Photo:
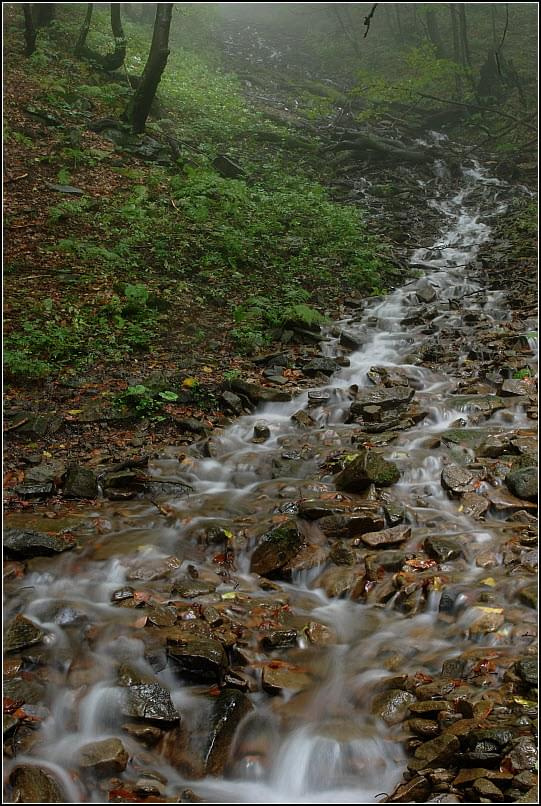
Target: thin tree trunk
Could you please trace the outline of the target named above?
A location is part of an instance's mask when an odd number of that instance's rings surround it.
[[[457,19],[457,13],[456,4],[452,3],[449,6],[451,22],[453,49],[453,59],[456,64],[460,65],[461,63],[460,44]],[[461,96],[462,92],[462,87],[460,75],[455,75],[455,87],[457,96]]]
[[[130,123],[134,133],[140,133],[144,131],[147,118],[169,56],[169,34],[173,7],[174,3],[157,3],[156,8],[156,14],[152,41],[148,57],[141,80],[125,112],[124,116]]]
[[[75,46],[74,51],[76,56],[80,56],[83,52],[85,47],[86,41],[90,26],[93,10],[93,3],[87,3],[87,9],[84,21],[80,30],[79,37]]]
[[[471,61],[467,30],[467,23],[465,2],[458,4],[458,15],[460,36],[461,48],[463,56],[463,65],[471,68]]]
[[[121,67],[124,62],[126,53],[126,42],[121,20],[121,3],[111,3],[111,27],[115,42],[115,48],[113,52],[104,58],[102,66],[106,71],[113,71]]]
[[[24,36],[26,44],[25,51],[25,56],[30,56],[35,50],[36,45],[37,31],[34,25],[32,13],[31,4],[24,3],[22,6],[24,17],[25,27],[24,32]]]
[[[88,19],[88,28],[90,25],[92,10],[87,8],[87,13],[76,48],[76,54],[96,64],[104,70],[111,72],[121,67],[125,60],[126,48],[126,42],[122,26],[121,17],[121,3],[110,3],[110,11],[111,27],[115,42],[115,44],[113,52],[104,56],[86,46],[85,42],[88,31],[85,27]],[[88,4],[89,7],[94,4]]]

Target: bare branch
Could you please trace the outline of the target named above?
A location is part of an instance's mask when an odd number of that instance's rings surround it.
[[[364,19],[364,23],[363,23],[366,28],[363,39],[364,38],[366,38],[369,32],[372,18],[377,8],[378,4],[379,3],[375,3],[372,7],[372,8],[370,12]]]

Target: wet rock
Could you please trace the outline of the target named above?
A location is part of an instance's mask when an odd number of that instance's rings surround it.
[[[495,632],[505,623],[505,617],[502,608],[495,608],[478,606],[471,609],[470,614],[475,617],[469,628],[469,636],[474,639],[491,632]]]
[[[7,626],[4,638],[4,651],[8,653],[29,647],[39,643],[43,640],[45,634],[41,629],[30,620],[19,614]]]
[[[489,501],[481,495],[474,493],[465,493],[462,497],[461,502],[463,514],[476,520],[480,519],[487,511],[489,507]]]
[[[269,427],[265,421],[257,421],[254,426],[252,442],[257,443],[261,443],[266,441],[270,438],[271,434]]]
[[[359,349],[363,344],[362,337],[358,334],[351,331],[346,330],[342,330],[339,337],[339,344],[349,350],[355,351]]]
[[[217,586],[215,583],[198,579],[193,579],[189,577],[188,577],[175,581],[172,590],[172,594],[180,596],[183,598],[194,598],[198,596],[205,595],[214,592]]]
[[[124,470],[107,474],[103,480],[103,490],[106,497],[112,500],[121,500],[134,497],[138,494],[145,492],[146,489],[145,478],[135,471],[129,470]]]
[[[518,597],[521,602],[527,606],[533,609],[537,609],[538,599],[538,591],[536,585],[532,585],[521,589],[518,593]]]
[[[308,393],[308,406],[323,406],[330,402],[331,397],[331,393],[326,390],[310,390]]]
[[[444,700],[428,700],[426,701],[419,701],[411,704],[409,707],[410,712],[414,715],[421,717],[432,714],[436,714],[440,712],[450,710],[450,703]]]
[[[32,679],[24,679],[21,677],[14,677],[4,682],[3,691],[5,697],[18,702],[37,705],[43,701],[45,694],[44,686]]]
[[[467,469],[455,464],[449,464],[444,467],[441,474],[442,487],[453,494],[458,495],[468,492],[473,492],[474,488],[475,476]]]
[[[319,646],[323,646],[335,643],[336,641],[336,637],[333,633],[330,628],[318,622],[310,622],[307,626],[304,631],[310,643]]]
[[[436,736],[441,732],[441,728],[438,722],[429,719],[417,718],[408,720],[408,726],[412,733],[421,738],[426,739],[434,738]]]
[[[121,741],[117,738],[111,738],[100,741],[88,743],[81,748],[78,755],[78,764],[81,769],[92,773],[99,777],[103,777],[116,774],[123,772],[127,765],[129,757]]]
[[[63,462],[56,460],[52,460],[47,462],[42,462],[38,465],[30,468],[24,473],[25,482],[39,484],[59,484],[66,471],[66,466]]]
[[[328,555],[328,550],[322,546],[311,544],[304,544],[296,555],[282,567],[281,574],[284,578],[288,578],[294,573],[311,569],[321,565],[326,562]]]
[[[425,777],[421,776],[415,776],[409,781],[397,787],[389,799],[390,802],[399,803],[425,802],[428,797],[431,788],[429,783]]]
[[[291,416],[291,420],[301,427],[306,428],[312,428],[315,424],[316,421],[305,411],[301,409],[295,413]]]
[[[262,686],[265,691],[270,694],[280,694],[283,690],[292,691],[297,691],[310,687],[311,680],[308,674],[293,667],[279,667],[275,668],[271,665],[267,665],[263,667],[262,678]]]
[[[199,679],[220,681],[227,666],[227,656],[221,643],[215,640],[194,636],[183,644],[168,644],[166,653],[173,662],[175,670],[181,674]]]
[[[510,491],[519,498],[531,501],[536,501],[538,496],[538,471],[536,467],[531,467],[513,471],[505,477],[505,482]]]
[[[513,777],[510,773],[497,770],[491,770],[483,768],[464,768],[459,771],[458,775],[454,778],[453,783],[454,786],[460,786],[482,778],[487,779],[506,781],[510,781]]]
[[[370,554],[365,557],[365,563],[368,571],[377,574],[377,569],[382,568],[386,571],[397,571],[401,570],[406,560],[406,554],[402,551],[389,549],[391,550],[383,550],[379,551],[375,554]]]
[[[373,700],[371,710],[372,714],[381,718],[389,725],[399,724],[405,717],[408,710],[408,706],[416,700],[414,695],[408,692],[397,689],[392,689],[388,691],[378,695]]]
[[[537,762],[537,750],[536,745],[533,739],[524,736],[517,739],[511,752],[506,755],[502,760],[502,768],[516,773],[528,770],[532,771],[535,770]]]
[[[250,567],[251,572],[264,576],[276,574],[298,553],[303,543],[303,538],[294,521],[288,521],[263,535],[252,555]]]
[[[427,554],[439,563],[443,563],[457,558],[463,556],[463,550],[459,541],[453,538],[439,537],[427,537],[424,542],[423,547]]]
[[[362,542],[372,548],[389,547],[395,546],[407,541],[411,535],[411,527],[400,525],[376,532],[365,533],[361,537]]]
[[[330,549],[329,556],[330,561],[337,565],[353,565],[356,560],[356,553],[352,549],[350,545],[342,541],[335,541]]]
[[[428,280],[424,280],[419,283],[415,289],[415,293],[419,301],[426,304],[429,304],[435,301],[437,295],[436,290],[432,284]]]
[[[373,406],[378,406],[382,411],[399,410],[405,407],[412,399],[415,393],[414,389],[408,386],[394,386],[389,388],[379,386],[374,389],[364,389],[358,393],[357,397],[351,406],[348,417],[348,422],[353,422],[358,418],[362,418],[366,407]]]
[[[158,683],[152,682],[129,686],[125,692],[121,711],[124,716],[155,721],[163,723],[173,723],[179,720],[180,716],[173,704],[169,692]]]
[[[408,768],[414,771],[431,767],[436,767],[445,766],[449,763],[452,763],[454,757],[460,749],[460,743],[456,736],[447,734],[443,734],[420,745],[415,752],[414,759],[408,762]]]
[[[239,723],[253,710],[253,706],[248,696],[235,689],[225,689],[216,700],[211,713],[207,742],[204,752],[204,764],[205,774],[219,776],[223,774],[229,759],[230,749]]]
[[[320,373],[329,376],[340,369],[339,364],[333,359],[324,357],[320,357],[312,360],[303,366],[303,373],[309,377],[314,377]]]
[[[98,493],[98,485],[97,478],[94,472],[90,469],[75,465],[71,465],[68,469],[63,491],[65,496],[71,498],[92,499],[97,497]]]
[[[288,630],[276,630],[265,636],[261,640],[261,645],[266,649],[272,650],[274,649],[295,646],[297,642],[297,631],[293,629]]]
[[[227,410],[231,411],[234,414],[239,415],[243,413],[244,407],[243,403],[240,397],[232,392],[227,390],[226,390],[221,393],[221,398],[223,401]]]
[[[473,788],[479,797],[488,799],[491,802],[500,802],[504,800],[504,796],[502,790],[491,781],[485,778],[479,778],[473,782]]]
[[[66,803],[67,799],[60,785],[48,771],[34,765],[20,765],[13,769],[9,777],[11,792],[10,803]]]
[[[33,531],[28,531],[12,528],[4,529],[3,538],[3,542],[4,550],[8,556],[19,558],[29,558],[41,556],[50,556],[73,548],[76,544],[74,538],[68,535],[51,535],[44,533]]]
[[[513,785],[520,789],[524,791],[528,791],[532,788],[537,786],[538,777],[536,774],[529,771],[525,771],[520,773],[513,778]]]
[[[159,728],[151,724],[127,723],[121,727],[127,734],[149,748],[155,746],[162,736],[164,732]]]
[[[530,656],[522,659],[516,663],[516,672],[524,684],[530,687],[537,687],[538,683],[538,660],[537,656]]]
[[[400,477],[400,473],[395,463],[386,461],[381,455],[369,450],[363,450],[354,457],[334,479],[337,489],[349,492],[359,492],[365,490],[372,484],[385,487],[396,483]]]
[[[41,499],[53,495],[54,491],[54,487],[52,483],[30,483],[18,485],[13,488],[15,493],[21,498],[26,499]]]
[[[338,566],[329,568],[318,577],[314,583],[315,587],[323,589],[329,598],[338,598],[347,594],[352,590],[360,572],[351,567],[342,567]]]
[[[234,392],[241,394],[248,398],[251,403],[255,405],[264,402],[272,402],[287,401],[291,400],[291,393],[284,390],[275,389],[261,386],[238,379],[231,380],[231,387]]]
[[[535,393],[535,388],[531,381],[515,379],[506,379],[501,386],[500,394],[503,396],[518,396],[531,395]]]

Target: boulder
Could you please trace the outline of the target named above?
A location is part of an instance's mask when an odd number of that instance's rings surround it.
[[[379,531],[366,533],[361,536],[362,542],[372,548],[386,548],[398,545],[408,540],[411,535],[411,529],[409,526],[400,525]]]
[[[220,682],[228,665],[227,656],[221,643],[212,639],[198,636],[194,634],[184,643],[169,643],[167,647],[167,653],[173,664],[175,670],[181,675],[200,680],[211,680]]]
[[[76,465],[72,465],[68,468],[63,491],[65,496],[71,498],[92,499],[97,497],[98,493],[98,484],[96,475],[92,470]]]
[[[288,563],[292,560],[299,551],[304,541],[294,520],[290,520],[276,527],[269,532],[263,535],[252,555],[250,567],[251,572],[264,576],[276,574]]]
[[[531,501],[536,501],[538,496],[538,469],[535,467],[528,467],[518,470],[514,470],[505,477],[505,482],[510,491],[519,498]]]
[[[44,632],[30,620],[19,614],[8,624],[5,634],[4,641],[4,651],[9,653],[32,646],[42,641],[44,637]]]
[[[51,535],[41,532],[29,531],[13,528],[4,529],[3,540],[4,550],[7,556],[24,559],[41,556],[51,556],[73,548],[76,544],[75,539],[69,535]]]
[[[113,775],[123,772],[127,765],[129,757],[120,739],[116,738],[112,738],[89,743],[81,748],[78,755],[78,764],[81,769],[85,771],[90,772],[97,776],[102,777]]]
[[[444,489],[453,494],[458,495],[468,492],[473,492],[475,488],[475,477],[473,473],[464,467],[454,464],[448,464],[443,469],[441,475],[441,482]]]
[[[10,802],[34,804],[39,803],[64,803],[68,802],[60,784],[54,778],[50,772],[39,767],[25,764],[16,766],[10,774],[9,781],[11,788]]]
[[[335,484],[337,489],[348,492],[359,492],[365,490],[372,484],[384,487],[389,486],[397,482],[400,477],[400,473],[395,463],[386,461],[381,455],[370,450],[363,450],[354,457],[335,478]]]

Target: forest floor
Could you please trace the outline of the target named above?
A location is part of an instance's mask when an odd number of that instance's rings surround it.
[[[332,166],[322,152],[316,127],[288,108],[287,98],[273,97],[269,115],[286,119],[286,128],[268,122],[270,91],[259,103],[253,91],[243,103],[259,126],[262,143],[223,148],[233,159],[233,171],[244,161],[252,177],[262,181],[266,196],[248,197],[240,183],[214,175],[208,190],[208,172],[190,188],[188,215],[174,192],[175,165],[162,132],[118,144],[111,129],[92,131],[89,122],[111,115],[123,88],[105,81],[102,74],[67,57],[59,64],[48,56],[46,79],[33,61],[23,58],[19,42],[8,51],[4,88],[5,144],[4,203],[5,231],[4,254],[5,399],[4,496],[9,509],[25,509],[61,501],[63,476],[71,463],[95,470],[158,453],[164,445],[188,445],[224,425],[262,396],[279,399],[325,380],[325,374],[303,369],[321,355],[313,315],[324,314],[329,322],[347,316],[367,299],[409,279],[404,258],[430,230],[431,220],[412,172],[368,161],[352,166],[340,161]],[[519,209],[508,224],[500,253],[504,266],[519,239],[523,274],[531,279],[536,268],[532,211]],[[341,218],[346,202],[360,203],[355,190],[359,170],[373,185],[361,203],[369,208],[358,236],[351,234],[352,218]],[[223,220],[198,219],[198,205],[202,195],[218,194],[221,217],[238,216],[237,230],[227,230]],[[296,210],[300,198],[313,193],[313,185],[303,185],[302,168],[308,179],[329,186],[333,202],[316,198],[311,208]],[[220,111],[197,123],[209,138],[211,157],[220,148],[214,132],[220,123]],[[356,281],[340,245],[349,241],[358,261],[359,247],[363,268]],[[183,171],[198,170],[199,153],[190,145],[179,163]],[[268,201],[267,223],[252,222],[252,206]],[[290,172],[300,172],[302,177],[288,196],[282,192]],[[239,381],[258,385],[250,401]],[[316,241],[311,253],[298,248],[303,240]],[[275,220],[282,205],[293,205],[282,221]],[[315,231],[330,220],[329,231],[316,238]],[[325,253],[322,244],[326,236],[332,244]],[[206,271],[207,254],[216,258]],[[285,251],[274,244],[290,241]],[[260,257],[258,242],[267,244]],[[272,179],[264,172],[271,162]],[[189,266],[178,272],[179,261]]]

